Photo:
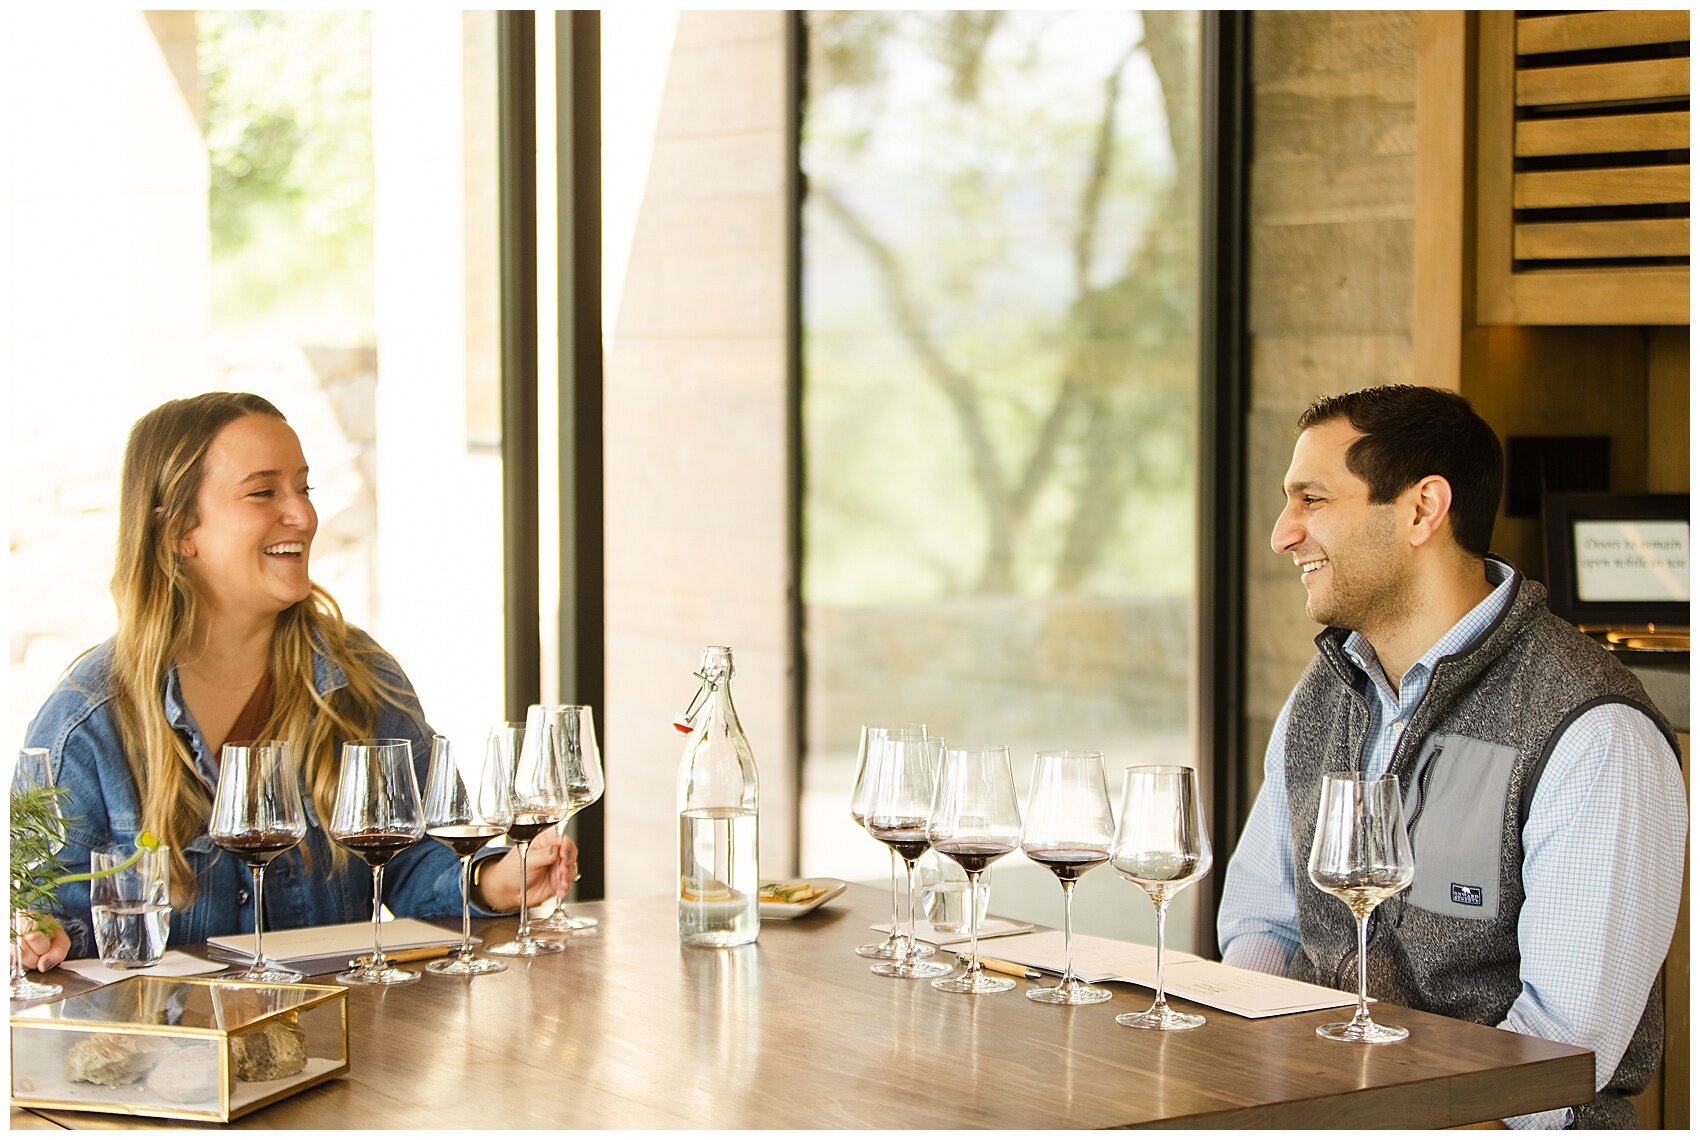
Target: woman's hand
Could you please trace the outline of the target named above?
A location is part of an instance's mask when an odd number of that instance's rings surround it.
[[[14,944],[14,951],[25,969],[45,971],[55,968],[66,958],[70,948],[70,939],[63,925],[57,926],[51,935],[35,929],[21,935]]]
[[[563,840],[553,829],[541,833],[531,842],[526,866],[526,904],[534,907],[567,891],[577,876],[577,847],[570,839]],[[519,905],[520,867],[519,850],[515,847],[499,860],[491,860],[481,869],[478,901],[488,909],[504,911],[518,910]]]

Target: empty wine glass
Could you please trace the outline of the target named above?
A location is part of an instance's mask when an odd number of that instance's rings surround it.
[[[527,747],[535,736],[548,733],[560,756],[567,789],[566,811],[561,823],[563,838],[572,817],[601,798],[604,790],[604,776],[594,729],[592,708],[584,705],[534,705],[527,710]],[[549,917],[536,923],[538,928],[558,932],[568,932],[596,927],[598,919],[570,914],[566,909],[566,893],[557,895],[555,910]]]
[[[939,738],[887,738],[870,756],[872,790],[868,803],[867,830],[875,838],[885,843],[903,859],[908,872],[909,924],[902,959],[878,962],[869,968],[873,973],[900,978],[940,977],[951,972],[949,965],[922,961],[914,934],[916,885],[915,862],[930,846],[927,828],[942,743]]]
[[[1065,971],[1056,986],[1029,990],[1025,996],[1031,1000],[1050,1004],[1081,1005],[1108,1001],[1113,992],[1085,984],[1072,970],[1072,897],[1076,882],[1084,873],[1109,861],[1115,829],[1101,753],[1090,750],[1036,753],[1023,827],[1022,846],[1028,857],[1056,874],[1065,897]]]
[[[10,995],[13,1000],[33,1000],[57,996],[63,990],[58,984],[34,981],[26,976],[21,963],[21,950],[16,942],[34,928],[31,916],[21,909],[13,909],[12,914],[12,939],[10,963]],[[48,749],[36,747],[20,749],[17,769],[12,786],[17,792],[32,795],[54,787]],[[51,817],[47,830],[49,834],[31,834],[29,842],[39,844],[39,851],[23,853],[27,859],[33,854],[40,860],[45,860],[59,850],[64,840],[63,820],[56,794],[48,798],[45,813]]]
[[[1319,800],[1316,829],[1308,865],[1310,879],[1318,888],[1345,902],[1356,918],[1358,938],[1358,1002],[1352,1021],[1322,1024],[1316,1031],[1319,1036],[1339,1042],[1384,1043],[1406,1039],[1408,1029],[1374,1023],[1368,1013],[1366,957],[1367,930],[1370,915],[1378,904],[1409,886],[1414,878],[1414,861],[1405,823],[1398,778],[1389,774],[1372,779],[1354,771],[1325,773]]]
[[[1174,895],[1209,872],[1212,857],[1194,768],[1169,766],[1138,766],[1126,768],[1120,820],[1112,847],[1112,865],[1119,874],[1146,890],[1156,909],[1156,970],[1155,999],[1149,1011],[1117,1015],[1117,1023],[1142,1029],[1185,1030],[1204,1024],[1205,1017],[1173,1011],[1166,1002],[1164,983],[1165,922],[1167,906]]]
[[[869,759],[889,736],[922,739],[926,738],[926,726],[922,724],[904,724],[895,729],[863,724],[861,728],[850,813],[857,826],[866,828],[867,806],[872,793]],[[893,960],[903,957],[905,945],[899,922],[900,860],[896,852],[888,848],[891,870],[891,922],[888,936],[882,941],[858,946],[855,952],[862,957]],[[932,946],[917,946],[916,952],[919,957],[931,957],[935,952]]]
[[[335,841],[361,857],[373,870],[373,952],[370,960],[353,964],[335,978],[348,985],[389,985],[415,982],[420,974],[391,965],[382,951],[380,923],[384,867],[391,858],[419,841],[425,835],[423,810],[412,763],[410,742],[402,738],[350,741],[343,745],[337,793],[329,831]]]
[[[286,740],[230,742],[222,747],[219,776],[209,824],[209,835],[217,846],[245,863],[251,872],[255,941],[253,961],[245,970],[233,970],[226,976],[249,981],[283,983],[301,980],[303,974],[279,963],[267,961],[263,952],[263,888],[266,868],[276,857],[300,844],[306,832],[298,760],[293,745]]]
[[[933,988],[956,993],[993,993],[1015,988],[1014,979],[986,977],[977,955],[979,877],[990,863],[1015,849],[1020,839],[1022,825],[1006,746],[946,748],[935,786],[926,831],[933,849],[957,862],[968,876],[970,908],[970,960],[961,977],[934,980]]]
[[[514,939],[486,949],[487,953],[506,956],[531,957],[563,951],[566,945],[559,941],[538,939],[532,936],[528,904],[524,896],[528,879],[527,862],[530,843],[537,835],[559,823],[566,815],[569,793],[560,750],[550,733],[543,731],[534,748],[525,747],[527,733],[523,724],[508,722],[497,725],[493,731],[513,774],[508,786],[511,815],[506,834],[519,845],[521,889],[518,925]]]
[[[470,877],[473,856],[486,844],[506,831],[511,813],[506,759],[493,737],[487,741],[483,759],[470,782],[460,770],[451,740],[438,734],[433,737],[424,804],[427,835],[448,846],[460,858],[463,938],[457,955],[428,963],[427,972],[456,976],[471,976],[505,971],[505,963],[474,955],[470,926]]]

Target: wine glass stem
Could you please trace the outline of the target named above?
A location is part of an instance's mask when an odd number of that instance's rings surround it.
[[[967,895],[967,903],[970,921],[970,960],[966,974],[977,979],[982,972],[977,953],[978,924],[978,884],[979,872],[967,872],[969,888]]]
[[[1072,897],[1075,884],[1073,880],[1063,880],[1061,884],[1065,897],[1065,971],[1058,987],[1066,987],[1069,983],[1077,981],[1072,971]]]
[[[917,946],[914,932],[915,928],[916,862],[905,857],[904,861],[907,869],[907,876],[909,911],[909,923],[905,943],[905,963],[913,964],[917,959]]]
[[[458,956],[462,959],[472,958],[472,947],[470,939],[470,884],[472,856],[466,855],[461,857],[461,888],[463,903],[463,941]]]
[[[888,854],[890,858],[891,876],[891,930],[894,937],[898,935],[899,909],[899,858],[896,852],[888,848]]]
[[[1156,916],[1156,969],[1154,1010],[1163,1011],[1167,1009],[1164,983],[1165,931],[1166,913],[1168,901],[1165,897],[1160,900],[1154,899]]]
[[[263,950],[263,887],[265,870],[264,866],[256,866],[251,869],[253,885],[255,944],[254,959],[252,969],[256,972],[263,970],[265,961]]]
[[[523,840],[518,844],[520,855],[519,922],[516,933],[516,941],[523,943],[530,938],[529,909],[527,904],[528,886],[527,860],[530,840]]]
[[[382,902],[382,885],[384,866],[380,863],[373,866],[373,912],[372,916],[374,951],[371,965],[374,972],[382,970],[385,964],[381,943],[380,917]]]
[[[1369,912],[1358,917],[1358,1003],[1353,1022],[1369,1022],[1369,1013],[1367,1007],[1367,970],[1366,955]]]

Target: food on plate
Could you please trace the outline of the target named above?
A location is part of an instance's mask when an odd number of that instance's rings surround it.
[[[795,904],[809,901],[818,895],[825,893],[806,880],[763,882],[760,887],[760,902],[765,903]]]

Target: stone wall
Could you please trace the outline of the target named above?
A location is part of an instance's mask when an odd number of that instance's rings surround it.
[[[1253,788],[1261,784],[1261,758],[1270,730],[1291,687],[1314,651],[1315,626],[1303,614],[1303,592],[1289,558],[1271,553],[1266,542],[1282,502],[1279,486],[1291,456],[1294,420],[1313,398],[1378,383],[1421,382],[1412,376],[1412,240],[1416,75],[1416,14],[1412,12],[1287,11],[1258,13],[1253,19],[1253,150],[1250,196],[1250,292],[1251,380],[1247,501],[1247,757]]]

